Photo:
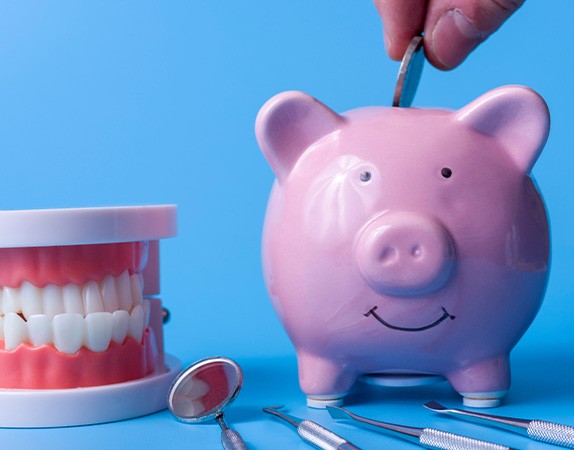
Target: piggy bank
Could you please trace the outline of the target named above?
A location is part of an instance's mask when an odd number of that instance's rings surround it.
[[[361,376],[438,376],[447,380],[469,406],[496,407],[510,386],[509,353],[534,319],[544,297],[549,269],[549,230],[544,204],[529,174],[548,137],[549,111],[542,97],[523,86],[505,86],[489,92],[457,111],[380,107],[359,108],[340,115],[317,100],[301,92],[284,92],[270,99],[259,112],[256,123],[257,142],[276,177],[268,205],[262,240],[263,274],[272,303],[297,352],[300,385],[309,406],[338,405]]]

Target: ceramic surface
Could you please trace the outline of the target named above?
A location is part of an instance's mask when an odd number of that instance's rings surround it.
[[[541,304],[547,283],[549,258],[549,234],[545,206],[529,174],[547,140],[550,116],[544,100],[532,90],[521,86],[506,86],[489,92],[458,111],[378,107],[360,108],[340,115],[304,92],[284,92],[268,101],[257,116],[256,133],[261,148],[277,178],[269,200],[263,236],[263,263],[267,288],[278,315],[297,350],[300,384],[311,406],[339,403],[362,373],[429,374],[444,376],[471,406],[495,406],[510,386],[509,353],[533,320]]]

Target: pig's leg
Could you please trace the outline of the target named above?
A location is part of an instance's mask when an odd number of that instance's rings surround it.
[[[501,398],[505,395],[510,385],[510,369],[508,356],[504,355],[472,364],[447,375],[448,380],[456,391],[460,393],[463,397],[463,405],[471,407],[495,407],[500,405]]]
[[[339,406],[343,404],[343,399],[352,387],[358,376],[355,370],[352,370],[347,364],[334,361],[321,356],[314,355],[303,352],[298,352],[299,381],[302,390],[307,396],[307,406],[315,408],[324,408],[327,406]]]

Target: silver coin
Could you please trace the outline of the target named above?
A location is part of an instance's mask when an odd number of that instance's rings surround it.
[[[392,106],[397,107],[409,107],[411,106],[418,87],[424,65],[424,61],[423,40],[422,36],[415,36],[409,44],[401,63],[395,88]]]

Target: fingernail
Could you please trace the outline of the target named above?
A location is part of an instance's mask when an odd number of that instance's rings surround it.
[[[392,40],[390,36],[386,31],[387,30],[383,30],[383,32],[385,47],[387,51],[387,53],[391,54]]]
[[[433,51],[437,58],[446,68],[450,69],[459,65],[467,56],[484,38],[472,22],[458,9],[446,11],[440,18],[431,34],[431,43]]]

